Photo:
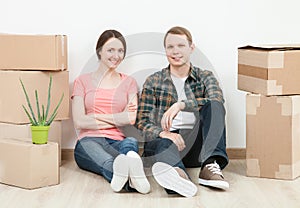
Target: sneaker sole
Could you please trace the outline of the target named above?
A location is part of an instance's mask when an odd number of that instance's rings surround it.
[[[150,192],[150,184],[146,176],[144,171],[142,159],[140,157],[136,152],[132,152],[130,153],[135,155],[134,157],[128,156],[129,160],[129,173],[130,181],[134,188],[139,192],[143,194],[146,194]]]
[[[215,180],[210,180],[200,179],[199,177],[198,181],[200,185],[208,186],[224,190],[228,190],[229,188],[229,183],[225,181]]]
[[[156,162],[152,167],[152,172],[155,179],[158,183],[158,184],[167,189],[174,191],[179,194],[186,197],[192,197],[196,195],[197,191],[197,186],[190,181],[185,179],[181,177],[175,169],[171,166],[165,163],[160,162]]]
[[[110,185],[113,190],[113,191],[117,192],[121,191],[125,184],[128,180],[128,174],[129,170],[128,165],[128,158],[123,154],[119,154],[115,159],[113,165],[113,175],[112,180]]]

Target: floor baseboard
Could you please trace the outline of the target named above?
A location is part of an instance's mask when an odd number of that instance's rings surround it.
[[[227,148],[227,152],[229,159],[246,159],[246,149],[244,148]],[[62,160],[74,160],[74,149],[62,149],[62,156],[61,154]]]
[[[246,159],[246,148],[227,148],[227,152],[229,159]]]
[[[62,148],[61,153],[62,160],[74,160],[74,149],[63,149]]]

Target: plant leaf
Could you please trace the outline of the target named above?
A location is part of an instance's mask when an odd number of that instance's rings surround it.
[[[41,124],[43,122],[40,111],[39,103],[38,94],[37,90],[35,90],[36,104],[38,116],[38,123]]]
[[[49,119],[46,123],[49,125],[50,125],[56,116],[57,115],[57,111],[64,97],[64,93],[63,93],[57,105]]]
[[[27,102],[27,104],[29,108],[31,113],[32,119],[34,122],[32,123],[31,121],[31,123],[36,125],[37,123],[33,110],[28,96],[27,92],[23,83],[20,77],[19,79],[20,81],[25,95]]]
[[[33,126],[36,126],[39,125],[35,122],[34,122],[29,113],[23,104],[22,106],[30,121]]]
[[[42,119],[45,123],[46,120],[45,119],[45,112],[44,105],[42,105]]]
[[[54,113],[56,114],[53,113],[49,120],[45,123],[45,126],[48,126],[52,123],[56,116],[58,112]]]
[[[51,94],[52,80],[52,75],[50,75],[50,79],[48,89],[48,96],[47,105],[45,117],[45,122],[47,119],[50,107]]]

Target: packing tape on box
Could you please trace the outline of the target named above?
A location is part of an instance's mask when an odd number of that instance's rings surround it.
[[[64,50],[65,50],[64,46],[65,48],[64,44],[65,42],[65,36],[62,35],[61,41],[62,43],[62,52],[61,50],[63,58],[65,55]],[[62,63],[61,70],[63,71],[65,67],[64,64],[65,63]]]
[[[0,181],[2,181],[2,178],[5,177],[5,166],[1,160],[0,161]]]

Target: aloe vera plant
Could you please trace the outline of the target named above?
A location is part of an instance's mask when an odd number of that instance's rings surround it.
[[[52,114],[49,116],[49,120],[48,118],[51,100],[51,93],[52,79],[52,75],[50,75],[50,79],[48,89],[48,95],[46,111],[45,110],[44,105],[41,106],[42,110],[40,109],[40,105],[37,90],[35,90],[35,96],[37,112],[37,118],[34,112],[25,87],[23,82],[21,78],[20,77],[20,82],[26,98],[27,103],[29,110],[23,105],[22,106],[25,112],[29,119],[32,126],[50,126],[57,114],[57,111],[63,99],[64,95],[64,92],[62,95]]]

